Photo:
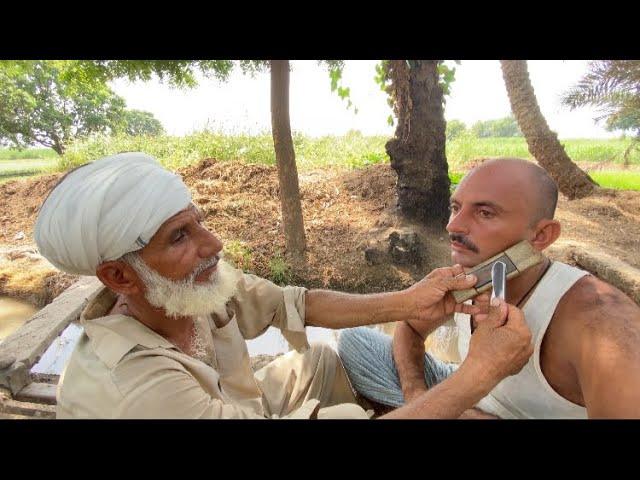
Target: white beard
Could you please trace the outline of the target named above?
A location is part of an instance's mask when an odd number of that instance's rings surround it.
[[[238,282],[240,278],[240,272],[232,267],[221,259],[218,262],[216,269],[205,283],[197,283],[194,278],[205,269],[213,264],[213,259],[204,262],[191,273],[188,278],[181,280],[172,280],[164,277],[148,266],[138,254],[130,255],[124,260],[133,267],[146,286],[145,298],[151,305],[157,308],[163,308],[169,317],[201,316],[213,313],[222,318],[226,318],[226,304],[236,292]]]

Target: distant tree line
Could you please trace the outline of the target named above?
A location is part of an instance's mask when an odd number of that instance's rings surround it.
[[[446,136],[449,141],[464,135],[468,135],[477,138],[500,137],[521,137],[523,136],[514,117],[509,116],[504,118],[480,121],[475,122],[469,129],[464,122],[455,119],[447,122],[446,131]]]

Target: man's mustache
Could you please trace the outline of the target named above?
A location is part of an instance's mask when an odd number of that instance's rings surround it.
[[[465,236],[461,234],[451,233],[449,235],[450,241],[454,241],[461,244],[467,248],[475,253],[479,253],[478,247]]]

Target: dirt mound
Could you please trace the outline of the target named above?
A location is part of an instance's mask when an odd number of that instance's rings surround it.
[[[640,268],[640,192],[632,191],[618,191],[605,189],[598,193],[583,199],[570,201],[563,198],[559,199],[556,218],[561,222],[562,228],[561,240],[577,240],[585,248],[591,248],[603,250],[637,268]]]
[[[301,198],[308,245],[307,262],[303,265],[293,265],[287,270],[282,262],[284,251],[277,170],[275,166],[255,165],[207,159],[178,171],[192,192],[194,201],[204,212],[206,225],[224,241],[229,257],[246,270],[268,278],[318,288],[332,288],[356,292],[371,292],[397,289],[409,285],[429,270],[448,261],[448,244],[444,230],[421,228],[407,224],[395,216],[395,174],[388,164],[381,164],[354,171],[329,169],[306,172],[300,175]],[[584,247],[602,250],[640,269],[640,192],[604,190],[586,199],[569,201],[560,197],[557,215],[562,224],[561,240],[578,242]],[[60,174],[10,182],[0,185],[0,245],[10,246],[33,245],[32,233],[37,211],[47,193],[59,178]],[[373,240],[385,241],[390,232],[408,227],[417,230],[428,250],[427,260],[421,269],[399,267],[386,263],[371,265],[365,261],[364,251]]]
[[[19,247],[0,251],[0,295],[5,295],[14,298],[23,300],[36,307],[41,308],[49,303],[79,278],[76,276],[67,274],[59,271],[45,259],[36,252],[35,248],[23,247]]]
[[[369,231],[378,224],[383,210],[393,204],[395,178],[388,165],[379,165],[367,169],[366,173],[323,170],[308,173],[300,177],[301,198],[308,245],[307,263],[293,266],[284,276],[291,282],[312,287],[335,288],[361,292],[400,288],[413,282],[412,272],[387,265],[368,268],[364,259],[363,251]],[[284,249],[277,170],[275,166],[251,165],[234,162],[219,162],[208,158],[198,164],[178,171],[191,189],[194,201],[205,213],[205,223],[228,244],[239,245],[245,255],[245,268],[267,278],[280,278],[273,260],[283,256]]]
[[[10,181],[0,185],[0,244],[21,245],[28,245],[33,243],[32,237],[33,227],[38,209],[48,193],[58,180],[62,174],[52,174],[31,179]]]

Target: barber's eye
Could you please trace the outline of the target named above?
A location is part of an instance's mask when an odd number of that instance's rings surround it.
[[[174,235],[172,241],[173,243],[177,243],[182,240],[185,236],[185,234],[184,229],[179,229]]]
[[[481,217],[486,218],[491,218],[494,216],[493,212],[492,212],[488,210],[480,210],[479,214],[480,214]]]
[[[458,210],[458,206],[454,204],[451,204],[449,207],[449,211],[453,213],[457,212]]]

